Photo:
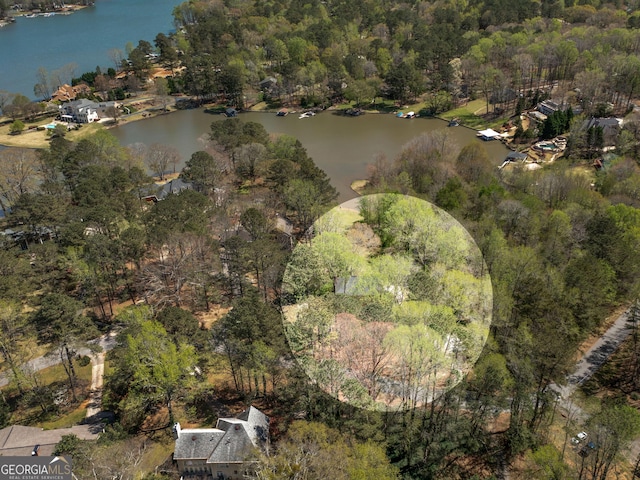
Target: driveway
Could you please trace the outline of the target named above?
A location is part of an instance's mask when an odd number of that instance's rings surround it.
[[[60,357],[55,354],[50,354],[33,359],[27,362],[27,368],[33,371],[39,371],[52,366],[56,365],[60,363]],[[98,345],[102,348],[102,352],[107,352],[115,347],[117,331],[113,331],[89,342]],[[10,375],[5,372],[0,375],[0,387],[6,386],[10,381]],[[78,355],[85,356],[91,356],[95,354],[88,348],[80,348],[77,352]]]

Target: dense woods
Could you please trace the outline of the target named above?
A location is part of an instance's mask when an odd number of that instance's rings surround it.
[[[215,99],[240,107],[252,94],[274,104],[325,105],[347,100],[363,104],[383,96],[402,104],[422,97],[434,114],[476,98],[484,99],[489,118],[511,117],[550,96],[566,105],[530,135],[569,137],[564,156],[538,170],[515,164],[499,170],[480,142],[457,146],[443,129],[411,140],[395,158],[379,157],[371,167],[366,193],[393,192],[428,200],[449,212],[471,233],[485,260],[474,268],[492,276],[493,304],[489,337],[471,373],[431,402],[407,401],[390,410],[361,409],[328,395],[293,361],[292,350],[311,348],[283,328],[282,307],[307,299],[311,340],[327,322],[329,292],[361,267],[347,244],[331,232],[333,223],[317,224],[314,239],[310,227],[336,202],[336,191],[296,138],[268,134],[260,124],[234,118],[212,123],[208,144],[189,158],[179,178],[193,187],[164,197],[148,173],[162,180],[176,166],[175,150],[165,145],[123,147],[105,130],[74,144],[57,136],[46,151],[0,150],[0,208],[7,213],[0,252],[0,351],[10,384],[1,397],[0,418],[3,424],[40,421],[64,414],[87,394],[77,371],[87,358],[76,354],[102,333],[118,331],[117,344],[109,358],[104,404],[117,417],[98,443],[68,441],[59,451],[73,451],[78,473],[114,479],[114,471],[100,470],[108,451],[127,451],[127,461],[115,466],[122,478],[132,478],[150,437],[161,443],[174,418],[205,426],[233,406],[257,402],[275,419],[273,449],[259,456],[255,478],[401,478],[412,479],[501,478],[508,465],[520,465],[521,478],[602,479],[630,469],[624,450],[640,433],[637,299],[640,285],[640,123],[632,111],[640,79],[640,15],[634,2],[474,1],[439,2],[239,0],[183,3],[174,12],[178,32],[155,38],[159,61],[177,72],[170,87],[206,100]],[[364,305],[356,294],[339,306],[372,326],[382,317],[406,330],[463,324],[477,313],[464,294],[438,305],[438,263],[462,255],[450,238],[445,252],[410,236],[419,218],[402,225],[400,216],[364,205],[353,238],[409,252],[409,258],[394,257],[392,266],[376,259],[376,275],[410,290],[416,302],[433,303],[431,324],[419,324],[410,306],[398,307],[388,294]],[[603,395],[577,400],[583,415],[567,412],[556,392],[574,365],[582,341],[600,332],[612,311],[634,304],[630,323],[635,331],[615,367],[623,380],[611,380],[607,390],[586,386]],[[603,132],[583,128],[586,117],[628,114],[603,168],[594,169],[593,159],[603,159]],[[53,385],[23,365],[44,350],[54,352],[64,369],[64,379]],[[141,42],[128,56],[132,71],[145,72],[149,46]],[[594,448],[578,450],[569,439],[584,427]],[[461,272],[447,280],[454,287],[473,280]],[[403,261],[413,269],[410,275],[398,274]],[[352,384],[354,396],[371,402]],[[366,394],[375,399],[375,383]]]
[[[515,6],[498,1],[422,2],[401,3],[370,0],[355,2],[282,1],[268,2],[184,2],[174,12],[178,33],[169,38],[160,35],[155,41],[162,61],[171,68],[179,58],[185,68],[174,84],[179,90],[206,98],[222,98],[241,107],[247,96],[257,92],[268,102],[300,103],[304,106],[327,105],[346,99],[366,105],[381,95],[405,104],[429,92],[432,114],[472,98],[485,98],[488,105],[512,112],[524,104],[534,105],[558,83],[561,89],[556,95],[573,104],[579,104],[586,115],[612,108],[621,111],[627,109],[636,92],[640,73],[637,56],[638,34],[636,4],[601,4],[597,2],[524,1]]]

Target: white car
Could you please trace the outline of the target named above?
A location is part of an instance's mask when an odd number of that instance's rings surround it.
[[[579,433],[575,436],[581,441],[583,440],[588,436],[586,432],[583,431]]]

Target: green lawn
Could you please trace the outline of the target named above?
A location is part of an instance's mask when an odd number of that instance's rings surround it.
[[[470,102],[463,106],[443,113],[439,117],[449,120],[457,117],[460,121],[461,125],[478,130],[488,128],[493,128],[497,130],[500,127],[510,119],[508,113],[488,120],[480,115],[485,115],[486,109],[486,102],[482,99],[478,99]]]
[[[77,396],[81,403],[62,407],[58,413],[43,415],[39,407],[33,402],[30,406],[21,398],[14,384],[10,384],[2,389],[10,404],[16,403],[17,409],[12,413],[11,422],[28,425],[36,425],[46,429],[68,427],[79,423],[86,416],[86,405],[81,404],[86,395],[91,383],[92,369],[91,363],[82,367],[75,363],[75,370],[77,375],[79,387],[76,392]],[[51,386],[55,390],[67,388],[67,376],[61,364],[39,371],[39,384]]]
[[[38,426],[46,430],[61,428],[67,428],[72,426],[77,425],[82,422],[86,416],[86,408],[78,406],[75,410],[51,420],[38,423]]]
[[[473,128],[478,128],[485,127],[487,124],[486,120],[476,114],[476,112],[484,111],[486,106],[485,101],[481,99],[477,99],[470,102],[463,106],[443,113],[440,116],[448,121],[454,118],[458,118],[461,124]]]

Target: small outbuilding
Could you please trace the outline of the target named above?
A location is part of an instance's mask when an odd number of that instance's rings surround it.
[[[496,139],[500,137],[500,133],[492,129],[488,129],[484,130],[478,131],[477,136],[481,138],[483,140],[487,141]]]
[[[522,161],[526,161],[528,157],[529,156],[525,153],[513,151],[506,156],[505,161],[511,162]]]

